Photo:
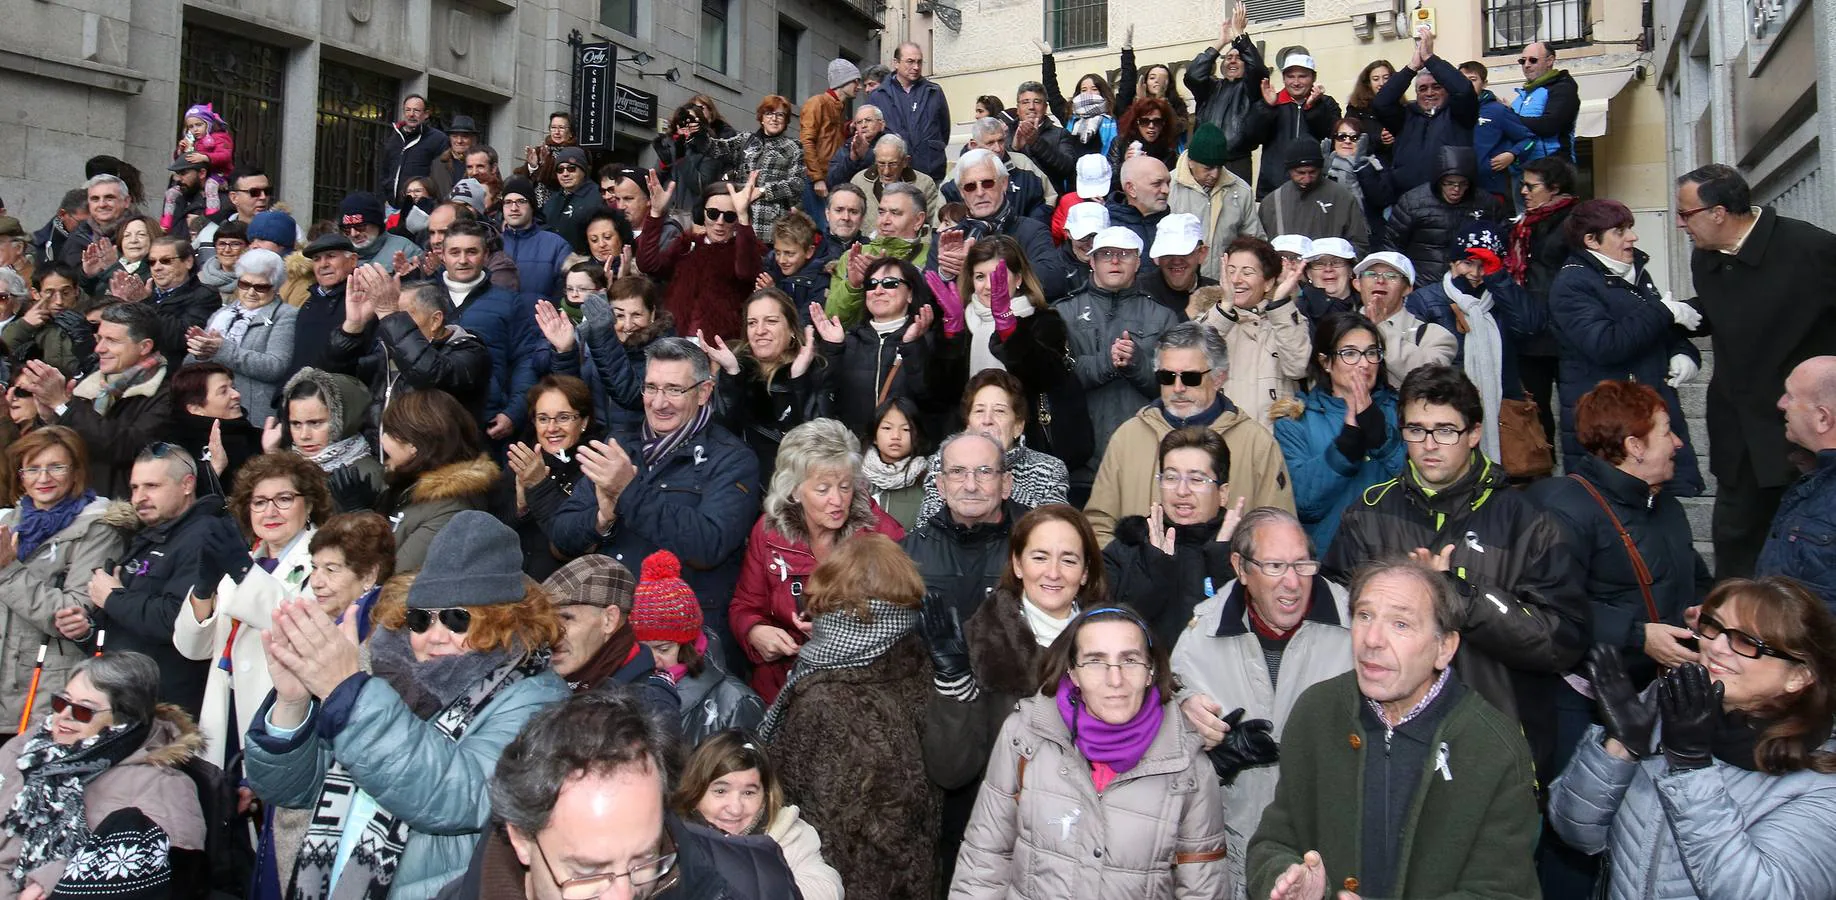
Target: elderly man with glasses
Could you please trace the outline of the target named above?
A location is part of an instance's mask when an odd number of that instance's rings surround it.
[[[1363,302],[1361,312],[1379,327],[1387,374],[1392,384],[1399,384],[1413,370],[1424,365],[1452,363],[1459,347],[1455,335],[1442,326],[1420,319],[1406,304],[1415,280],[1415,269],[1409,259],[1398,253],[1383,251],[1369,255],[1354,267],[1353,274]]]
[[[1574,161],[1574,133],[1580,107],[1578,84],[1566,69],[1556,69],[1556,51],[1546,43],[1536,42],[1526,46],[1518,59],[1525,81],[1510,106],[1523,123],[1539,139],[1529,156],[1517,161],[1526,162],[1539,158],[1558,155]]]
[[[865,199],[864,222],[875,222],[878,218],[878,205],[889,185],[901,183],[914,185],[923,195],[923,222],[933,222],[942,202],[936,181],[924,173],[913,169],[907,142],[897,134],[882,134],[875,142],[871,150],[871,164],[855,174],[849,182],[861,191]]]
[[[1435,34],[1425,27],[1418,34],[1411,63],[1394,74],[1374,98],[1372,110],[1380,124],[1396,136],[1390,182],[1394,195],[1400,197],[1415,187],[1435,180],[1441,147],[1472,147],[1479,116],[1478,93],[1456,67],[1434,53]],[[1403,95],[1412,85],[1415,90],[1415,102],[1404,104]]]
[[[962,154],[957,162],[956,181],[971,218],[981,223],[982,232],[1005,234],[1018,242],[1031,265],[1047,300],[1056,300],[1069,294],[1069,273],[1063,258],[1052,241],[1049,225],[1023,214],[1011,189],[1007,166],[989,149],[973,149]],[[958,277],[968,248],[966,243],[944,242],[940,238],[932,242],[931,265],[948,280]]]

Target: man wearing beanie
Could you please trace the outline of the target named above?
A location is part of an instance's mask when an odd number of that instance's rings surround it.
[[[649,648],[640,642],[632,627],[632,612],[636,582],[628,568],[601,554],[589,554],[570,561],[542,583],[549,594],[565,631],[552,650],[551,665],[575,692],[605,687],[629,687],[638,694],[645,707],[669,723],[673,731],[678,724],[681,703],[669,675],[659,671]]]
[[[1199,272],[1206,278],[1221,279],[1222,261],[1225,250],[1238,235],[1266,236],[1257,213],[1257,204],[1252,186],[1229,167],[1228,149],[1223,131],[1215,123],[1205,122],[1197,128],[1186,150],[1176,164],[1168,200],[1170,213],[1195,215],[1202,225],[1207,251]]]
[[[270,209],[256,214],[250,222],[247,229],[248,249],[267,249],[283,256],[292,253],[299,240],[299,229],[294,219],[284,211]]]
[[[516,261],[520,290],[528,298],[553,298],[560,292],[563,266],[573,249],[566,239],[539,225],[536,220],[537,196],[534,184],[527,176],[514,175],[505,183],[502,193],[502,249]]]
[[[827,72],[828,89],[805,100],[800,117],[800,139],[807,179],[816,197],[827,199],[828,194],[826,179],[829,161],[848,136],[847,103],[860,91],[861,75],[856,65],[845,59],[838,58],[830,62]]]
[[[399,252],[410,260],[418,259],[423,252],[419,246],[404,236],[391,232],[385,232],[386,214],[382,200],[374,194],[360,191],[347,195],[340,205],[339,230],[356,248],[360,264],[377,263],[393,274],[395,256]]]
[[[1367,219],[1357,197],[1347,188],[1325,177],[1324,159],[1317,146],[1298,141],[1293,144],[1287,163],[1288,180],[1261,200],[1259,214],[1262,230],[1269,235],[1300,235],[1310,239],[1339,238],[1349,241],[1360,255],[1366,253],[1371,243]]]

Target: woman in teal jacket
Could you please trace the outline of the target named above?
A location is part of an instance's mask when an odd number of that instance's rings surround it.
[[[1323,559],[1346,508],[1364,489],[1395,476],[1407,457],[1398,428],[1398,396],[1385,379],[1381,340],[1376,325],[1360,313],[1340,312],[1321,317],[1314,326],[1313,357],[1309,365],[1312,388],[1295,399],[1272,405],[1273,432],[1282,451],[1294,488],[1297,513]]]
[[[548,667],[549,649],[562,631],[546,593],[522,576],[519,543],[510,528],[482,511],[459,512],[432,542],[426,564],[405,592],[389,590],[374,610],[374,629],[367,643],[372,673],[360,671],[354,606],[336,624],[309,601],[284,604],[263,640],[275,688],[247,734],[245,774],[259,797],[276,806],[316,811],[289,871],[280,873],[280,891],[295,900],[325,900],[334,895],[375,900],[427,900],[464,872],[490,821],[489,781],[503,749],[540,708],[568,697],[568,686]],[[450,606],[454,597],[466,597],[466,607]]]

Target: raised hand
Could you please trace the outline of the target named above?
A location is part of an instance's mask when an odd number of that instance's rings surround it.
[[[222,420],[213,420],[207,444],[206,453],[207,460],[212,469],[219,477],[226,471],[229,461],[222,439],[221,428]]]
[[[838,344],[845,341],[846,331],[838,317],[828,316],[820,304],[812,302],[809,307],[811,323],[816,333],[827,343]]]
[[[901,338],[902,343],[911,343],[919,340],[934,322],[935,316],[930,305],[920,306],[916,314],[911,317],[911,321]]]
[[[813,363],[816,351],[814,329],[810,326],[805,326],[801,345],[791,367],[791,378],[801,378],[809,369]]]
[[[729,375],[738,375],[740,368],[736,355],[725,343],[723,338],[717,334],[710,343],[699,328],[696,333],[696,339],[713,363],[718,366]]]
[[[118,270],[109,277],[108,292],[124,301],[137,302],[145,299],[150,296],[151,290],[146,281],[123,270]]]
[[[41,360],[31,360],[26,365],[25,370],[31,380],[32,394],[40,409],[41,416],[48,419],[55,417],[54,409],[68,401],[70,386],[60,371]]]
[[[1125,31],[1124,40],[1120,46],[1125,49],[1132,49],[1132,42],[1134,31],[1134,25],[1131,23],[1126,26]]]
[[[1039,125],[1037,120],[1032,118],[1025,118],[1020,121],[1016,127],[1013,142],[1013,150],[1025,150],[1037,135]]]
[[[953,337],[966,329],[966,315],[965,306],[961,293],[934,271],[926,270],[923,277],[937,305],[942,311],[943,330],[946,337]]]
[[[1249,19],[1246,4],[1241,0],[1235,3],[1230,23],[1230,27],[1232,31],[1232,36],[1246,34],[1249,28]]]
[[[323,699],[347,679],[360,671],[355,626],[356,615],[348,611],[342,624],[335,623],[319,606],[316,600],[301,599],[285,603],[275,611],[272,631],[278,631],[284,639],[273,644],[282,662],[313,696]]]
[[[538,301],[535,307],[535,320],[539,329],[557,353],[565,354],[574,350],[577,340],[575,328],[568,318],[549,300],[543,299]]]
[[[32,304],[21,315],[25,322],[34,328],[43,327],[55,314],[50,305],[50,301],[42,301]]]
[[[1705,768],[1712,764],[1712,742],[1721,721],[1724,684],[1712,681],[1706,668],[1699,663],[1687,663],[1664,676],[1657,693],[1663,725],[1662,736],[1663,751],[1672,771]]]
[[[973,674],[959,611],[934,592],[927,592],[922,599],[920,629],[933,663],[934,678],[941,682],[952,682]]]
[[[1295,297],[1305,273],[1306,263],[1299,259],[1291,259],[1284,257],[1282,261],[1282,273],[1275,289],[1271,295],[1272,299]]]
[[[633,479],[637,473],[635,465],[620,444],[608,441],[592,441],[578,446],[577,455],[581,462],[581,470],[596,487],[603,499],[608,496],[615,499]]]
[[[1176,554],[1176,530],[1168,525],[1165,520],[1163,505],[1158,501],[1151,503],[1147,522],[1150,545],[1168,557]]]
[[[1302,107],[1310,110],[1324,94],[1322,87],[1316,83],[1310,90]]]
[[[1452,571],[1451,558],[1455,545],[1450,543],[1444,546],[1439,553],[1434,553],[1426,548],[1419,547],[1409,552],[1409,558],[1413,561],[1426,565],[1440,572],[1447,572]]]
[[[1239,497],[1235,504],[1226,509],[1215,541],[1227,543],[1232,540],[1235,531],[1243,517],[1248,497]],[[1227,489],[1228,483],[1218,485],[1220,492]]]
[[[282,424],[273,416],[268,416],[263,422],[261,444],[264,453],[272,453],[280,448],[284,432]]]
[[[1597,644],[1590,650],[1588,666],[1589,678],[1607,737],[1628,755],[1635,759],[1649,755],[1658,717],[1657,705],[1640,697],[1625,670],[1622,658],[1617,648],[1604,644]],[[1609,743],[1609,753],[1615,748]]]
[[[737,188],[728,182],[727,190],[737,216],[739,225],[750,225],[751,213],[750,208],[753,198],[758,194],[757,185],[759,171],[755,169],[749,173],[743,188]]]
[[[513,442],[507,446],[507,462],[519,485],[525,489],[531,489],[538,485],[549,476],[550,470],[546,465],[540,452],[521,442]]]
[[[673,182],[666,186],[661,184],[657,177],[655,169],[648,169],[646,173],[647,187],[650,199],[650,213],[652,217],[660,217],[666,214],[669,202],[675,186]]]
[[[405,272],[411,267],[412,263],[407,254],[401,250],[396,250],[391,259],[390,270],[394,272]]]
[[[775,283],[770,274],[762,271],[755,279],[754,290],[761,290],[773,287]]]
[[[1265,78],[1261,81],[1260,88],[1260,94],[1265,104],[1272,107],[1277,105],[1279,96],[1279,90],[1272,86],[1269,79]]]

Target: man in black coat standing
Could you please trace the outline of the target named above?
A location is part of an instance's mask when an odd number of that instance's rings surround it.
[[[1719,362],[1708,386],[1707,425],[1713,453],[1709,464],[1718,481],[1712,524],[1717,579],[1751,575],[1784,491],[1799,474],[1790,457],[1791,447],[1780,428],[1776,403],[1794,366],[1836,346],[1836,297],[1827,288],[1836,281],[1836,234],[1751,204],[1750,187],[1737,170],[1724,164],[1709,164],[1678,178],[1676,218],[1694,243],[1690,269],[1698,296],[1694,301]]]
[[[1395,197],[1435,179],[1442,146],[1472,147],[1479,116],[1478,92],[1452,64],[1434,54],[1434,34],[1424,28],[1418,36],[1411,64],[1396,72],[1374,98],[1372,110],[1380,123],[1396,136],[1390,180]],[[1415,102],[1404,104],[1403,95],[1412,85],[1415,89]]]
[[[400,197],[408,181],[416,177],[430,175],[435,161],[449,149],[450,140],[447,135],[427,122],[427,102],[420,94],[411,94],[403,101],[401,120],[393,124],[383,141],[377,193],[387,201]]]

